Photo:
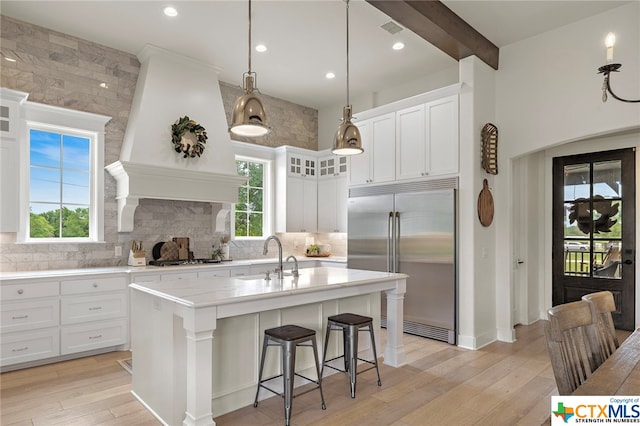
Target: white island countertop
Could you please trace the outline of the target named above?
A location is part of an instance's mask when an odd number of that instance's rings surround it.
[[[235,278],[211,277],[138,283],[131,283],[130,287],[186,306],[196,308],[234,304],[244,301],[260,300],[264,301],[274,298],[280,298],[287,295],[300,294],[347,287],[357,287],[365,284],[396,279],[406,279],[408,275],[402,274],[363,270],[327,267],[301,269],[298,277],[292,277],[289,272],[280,280],[274,273],[270,280],[265,280],[264,275]]]
[[[402,338],[403,306],[407,274],[330,267],[300,269],[300,277],[288,275],[279,280],[276,275],[266,281],[264,275],[243,277],[204,277],[131,283],[131,289],[133,374],[132,393],[164,424],[190,426],[215,426],[213,416],[250,404],[255,395],[258,350],[256,346],[265,327],[281,325],[279,321],[289,321],[293,318],[301,319],[305,327],[319,331],[323,330],[327,315],[343,312],[342,308],[370,314],[379,325],[381,291],[386,294],[387,337],[384,352],[384,363],[397,368],[406,362]],[[227,370],[220,368],[221,363],[230,357],[243,366],[242,371],[228,377]]]

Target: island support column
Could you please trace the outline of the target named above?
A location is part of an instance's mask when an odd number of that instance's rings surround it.
[[[216,327],[217,307],[207,307],[194,309],[186,308],[182,309],[183,326],[186,332],[187,364],[186,411],[182,426],[215,426],[212,410],[212,363],[213,333]]]
[[[386,290],[387,306],[387,338],[384,356],[384,364],[395,367],[399,367],[406,364],[406,356],[403,343],[403,338],[404,296],[406,292],[406,279],[396,280],[396,288],[388,290]]]

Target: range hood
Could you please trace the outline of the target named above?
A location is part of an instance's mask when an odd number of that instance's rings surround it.
[[[147,44],[138,55],[141,66],[119,160],[107,166],[106,170],[117,180],[116,196],[118,207],[118,232],[129,232],[133,230],[134,214],[140,198],[210,202],[233,203],[237,202],[238,187],[246,181],[246,177],[238,177],[217,75],[219,71],[215,66]],[[187,158],[174,151],[170,126],[185,114],[205,128],[208,136],[206,147],[201,157]]]

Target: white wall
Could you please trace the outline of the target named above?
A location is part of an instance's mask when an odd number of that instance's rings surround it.
[[[439,88],[454,84],[458,82],[458,65],[450,68],[401,85],[366,94],[361,96],[355,96],[351,97],[350,101],[353,107],[354,114],[357,118],[357,113],[363,111],[433,90]],[[318,150],[328,149],[332,147],[335,137],[335,133],[342,117],[342,112],[346,98],[346,86],[345,88],[345,99],[342,103],[325,107],[318,110]]]
[[[528,268],[539,268],[537,274],[529,272],[527,292],[540,294],[540,316],[551,304],[551,281],[550,251],[551,243],[550,168],[544,166],[542,157],[538,154],[528,159],[532,168],[543,170],[544,182],[540,178],[524,187],[513,187],[512,161],[521,156],[578,141],[556,151],[547,151],[544,156],[557,155],[570,147],[571,153],[592,152],[614,148],[622,142],[613,143],[608,137],[588,142],[583,140],[597,136],[610,135],[623,130],[640,129],[640,104],[623,103],[610,98],[606,104],[601,101],[602,76],[597,74],[597,68],[605,63],[604,38],[609,31],[615,32],[618,38],[613,58],[623,64],[622,71],[611,77],[613,89],[619,96],[640,99],[640,2],[633,2],[607,12],[505,47],[500,49],[500,68],[496,75],[496,114],[499,131],[499,152],[500,174],[496,176],[494,197],[496,210],[496,291],[497,297],[496,324],[499,336],[512,323],[511,312],[501,308],[510,304],[509,296],[512,291],[514,250],[511,229],[515,231],[513,220],[513,201],[507,195],[523,190],[535,191],[536,195],[528,198],[529,208],[538,211],[543,206],[542,228],[528,227],[523,237],[527,240]],[[626,137],[622,146],[640,146],[637,133]],[[541,231],[543,236],[537,239],[532,234]]]
[[[495,198],[497,194],[493,190],[493,176],[486,173],[481,167],[481,130],[485,123],[495,121],[495,71],[475,56],[466,58],[460,61],[460,81],[462,85],[460,96],[460,171],[458,199],[458,314],[459,321],[458,334],[458,344],[463,347],[478,348],[496,340],[495,245],[496,222],[492,223],[489,227],[482,226],[479,221],[477,211],[478,194],[483,187],[483,179],[486,178]]]

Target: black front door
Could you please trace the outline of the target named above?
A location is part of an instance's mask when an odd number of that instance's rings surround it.
[[[579,300],[584,294],[605,290],[613,292],[617,310],[612,316],[617,329],[634,330],[635,282],[635,154],[634,149],[619,150],[554,158],[553,163],[553,245],[552,250],[553,284],[553,305]]]

